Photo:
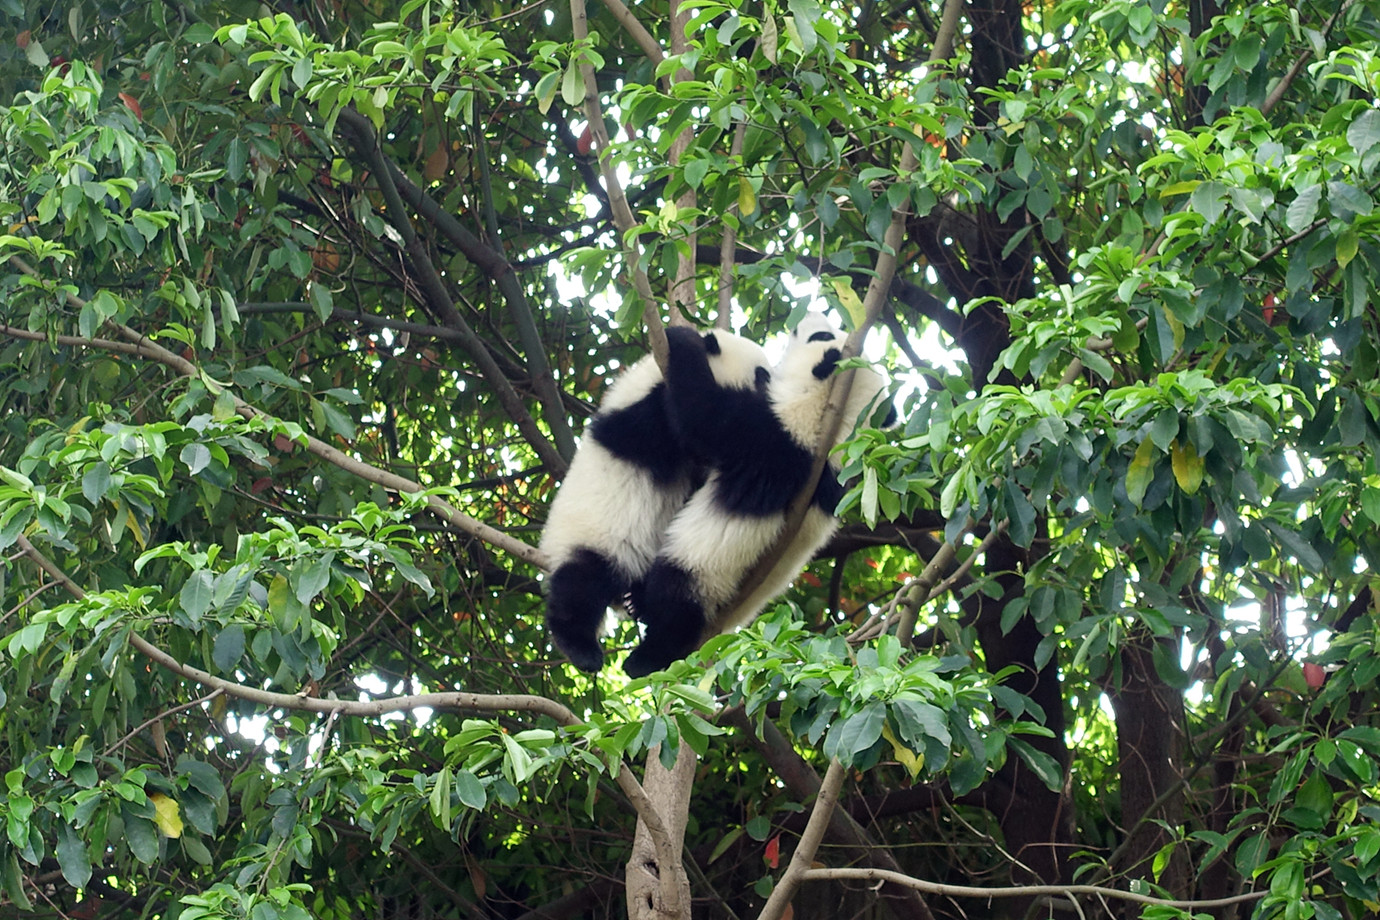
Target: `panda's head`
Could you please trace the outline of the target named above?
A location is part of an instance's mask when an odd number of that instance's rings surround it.
[[[711,372],[719,385],[727,388],[763,390],[770,377],[770,361],[761,346],[742,337],[721,331],[713,331],[702,335]]]
[[[826,383],[841,357],[841,347],[846,339],[843,331],[837,327],[822,313],[811,312],[806,314],[790,333],[783,356],[772,372],[772,376],[792,392]]]
[[[813,430],[828,397],[830,380],[842,357],[842,347],[847,336],[821,313],[807,313],[791,333],[782,359],[772,370],[769,391],[774,409],[788,427],[800,432]],[[840,439],[850,437],[857,417],[870,406],[874,406],[885,390],[886,382],[883,376],[872,367],[860,367],[856,371],[843,416],[844,421],[839,434]]]

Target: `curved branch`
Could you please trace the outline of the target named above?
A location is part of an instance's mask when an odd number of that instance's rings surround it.
[[[832,815],[846,772],[845,767],[836,759],[832,759],[822,782],[810,818],[785,872],[773,890],[766,904],[759,915],[759,920],[780,920],[801,882],[809,878],[810,869]]]
[[[56,336],[57,343],[77,347],[91,347],[149,358],[166,366],[181,376],[204,379],[199,368],[190,361],[162,347],[128,326],[112,324],[127,342],[123,343],[101,339],[70,336]],[[432,513],[461,530],[544,570],[550,570],[550,560],[540,550],[461,512],[439,497],[427,496],[427,507]],[[306,435],[306,450],[314,455],[356,476],[399,492],[420,492],[425,490],[421,484],[363,462],[310,435]],[[277,422],[275,418],[234,395],[234,404],[237,414],[246,419],[259,418]],[[0,333],[14,338],[45,342],[49,340],[48,335],[0,324]],[[11,257],[10,262],[26,274],[37,277],[37,272],[18,257]],[[79,310],[84,306],[84,300],[68,292],[67,300]]]
[[[1261,899],[1268,895],[1268,891],[1251,892],[1226,898],[1202,900],[1170,900],[1121,890],[1090,885],[1038,885],[986,888],[931,882],[885,870],[869,868],[828,868],[824,869],[808,869],[801,874],[801,881],[852,880],[889,882],[939,896],[955,898],[1015,898],[1048,896],[1061,898],[1077,895],[1085,895],[1150,905],[1190,910],[1229,906]]]
[[[527,712],[547,716],[564,728],[578,728],[585,723],[570,710],[555,700],[531,694],[484,694],[460,691],[413,694],[366,701],[333,700],[265,690],[230,681],[180,661],[131,630],[128,639],[133,648],[165,669],[225,695],[270,707],[340,716],[370,717],[425,708],[442,711]],[[658,846],[671,846],[666,827],[638,781],[620,760],[607,759],[606,764]],[[27,557],[80,601],[86,592],[21,534],[16,543]]]

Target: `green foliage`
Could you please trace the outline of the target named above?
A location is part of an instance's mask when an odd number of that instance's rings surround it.
[[[623,21],[597,4],[580,39],[565,5],[426,1],[269,11],[238,0],[156,4],[0,2],[0,414],[0,912],[186,920],[521,914],[585,890],[584,916],[621,915],[604,879],[621,876],[636,818],[618,781],[686,745],[699,761],[686,838],[698,904],[751,917],[773,885],[813,795],[799,777],[836,759],[849,768],[848,809],[902,870],[933,881],[982,885],[1073,879],[1189,900],[1245,891],[1255,918],[1366,917],[1380,901],[1375,571],[1380,565],[1380,331],[1374,306],[1380,274],[1380,6],[1064,0],[996,8],[967,4],[953,62],[928,62],[941,4],[695,1],[673,52],[668,4],[628,5],[664,52],[652,56]],[[546,641],[539,570],[511,539],[535,545],[570,433],[645,343],[622,242],[634,241],[657,297],[697,258],[689,316],[708,326],[718,310],[722,251],[734,251],[734,325],[762,340],[814,305],[856,322],[895,209],[908,209],[898,275],[867,356],[893,368],[902,425],[862,429],[835,454],[848,486],[839,541],[772,614],[647,680],[622,681],[615,662],[636,628],[614,628],[614,664],[595,680],[564,665]],[[616,229],[599,158],[626,184],[636,226]],[[585,67],[592,68],[611,146],[595,150],[587,124]],[[819,883],[819,913],[863,915],[863,893]],[[434,690],[469,693],[360,714],[351,707]],[[870,863],[873,853],[828,848],[819,861]],[[1140,917],[1200,917],[1198,909],[1144,905]],[[947,541],[961,570],[926,571]],[[1029,900],[992,900],[1009,917],[1038,910]],[[469,518],[431,516],[436,494]]]

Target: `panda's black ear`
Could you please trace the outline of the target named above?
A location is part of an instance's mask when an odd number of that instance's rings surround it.
[[[758,366],[755,370],[755,387],[760,392],[764,392],[770,383],[771,375],[769,369],[763,366]]]
[[[811,334],[807,341],[811,342],[820,341],[833,341],[836,337],[835,333],[826,330],[822,330]]]
[[[721,346],[716,337],[715,333],[711,332],[702,336],[706,351],[710,355],[716,356],[721,354]]]
[[[815,377],[820,380],[825,380],[834,372],[841,357],[841,351],[836,348],[829,348],[824,354],[819,362],[813,367],[812,372]]]

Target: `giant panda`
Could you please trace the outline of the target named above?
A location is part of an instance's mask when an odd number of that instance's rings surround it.
[[[652,564],[667,525],[703,476],[705,455],[698,447],[685,445],[676,436],[668,419],[663,376],[652,355],[638,361],[613,382],[590,422],[549,512],[539,545],[552,561],[545,620],[552,641],[578,669],[596,673],[604,661],[599,635],[608,605],[619,603]],[[765,387],[770,362],[760,345],[720,330],[702,335],[686,328],[677,331],[693,339],[706,376],[704,386],[726,393],[759,392]]]
[[[765,396],[749,391],[729,392],[714,386],[705,350],[692,334],[668,329],[667,390],[672,422],[680,439],[707,449],[710,472],[705,482],[672,519],[655,560],[633,598],[638,617],[645,625],[644,639],[625,660],[625,671],[635,678],[662,668],[692,652],[702,640],[752,619],[769,600],[785,590],[839,525],[833,512],[844,493],[832,460],[821,476],[801,526],[774,567],[736,609],[729,606],[746,574],[773,544],[784,523],[787,507],[807,481],[844,335],[821,314],[811,312],[795,327],[782,360],[772,369]],[[857,368],[836,441],[850,437],[860,412],[878,402],[886,381],[875,369]]]

